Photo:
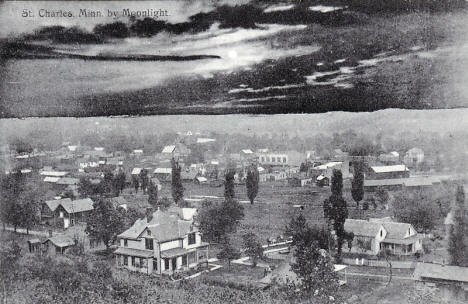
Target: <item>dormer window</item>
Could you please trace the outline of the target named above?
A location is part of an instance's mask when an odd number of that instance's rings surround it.
[[[151,231],[149,230],[147,230],[147,235],[150,236],[151,236]]]
[[[191,233],[189,234],[188,235],[188,245],[192,245],[196,243],[196,235],[195,233]]]
[[[124,247],[128,247],[128,240],[126,239],[124,239]]]
[[[380,230],[380,237],[383,237],[383,232],[384,231]]]

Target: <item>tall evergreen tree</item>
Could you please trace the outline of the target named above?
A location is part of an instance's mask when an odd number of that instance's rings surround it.
[[[360,209],[359,205],[361,200],[363,199],[364,193],[364,175],[363,170],[364,165],[362,161],[358,161],[358,162],[353,163],[354,170],[354,174],[352,182],[352,188],[351,193],[353,198],[356,203],[356,205],[360,216]]]
[[[172,162],[172,195],[173,199],[176,204],[180,204],[183,199],[184,188],[182,184],[181,175],[181,168],[178,162],[173,157]]]
[[[139,176],[140,178],[140,183],[141,183],[140,187],[143,191],[144,194],[146,194],[148,186],[149,181],[148,174],[148,170],[146,169],[142,169],[140,172]]]
[[[259,187],[259,174],[258,170],[256,166],[251,166],[248,171],[247,175],[246,184],[247,191],[247,195],[251,203],[252,205],[258,193]]]
[[[460,266],[468,266],[468,246],[467,242],[466,233],[468,233],[468,223],[467,212],[465,202],[465,198],[464,189],[462,185],[457,187],[456,199],[455,204],[452,210],[454,217],[454,223],[449,231],[448,248],[450,259],[450,264]]]
[[[342,246],[347,237],[347,235],[344,229],[344,225],[345,221],[348,216],[347,204],[342,196],[343,182],[342,172],[335,169],[332,176],[331,192],[332,192],[330,197],[324,201],[323,210],[324,208],[324,216],[327,220],[329,227],[332,225],[337,237],[337,257],[339,261],[341,258]]]
[[[234,183],[235,175],[235,170],[233,169],[228,169],[225,175],[225,188],[224,195],[226,200],[230,200],[234,198],[235,196],[235,192],[234,187],[235,187]]]
[[[138,177],[134,175],[132,175],[132,183],[135,190],[135,193],[137,193],[140,186],[140,183]]]
[[[156,209],[158,206],[158,189],[157,185],[154,184],[150,179],[148,187],[148,203]]]
[[[119,196],[122,191],[124,190],[125,186],[126,177],[125,172],[121,171],[119,171],[114,177],[114,189],[116,196]]]

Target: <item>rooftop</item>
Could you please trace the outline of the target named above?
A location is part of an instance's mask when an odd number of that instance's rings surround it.
[[[468,283],[468,267],[464,267],[443,265],[426,263],[417,263],[416,267],[414,271],[414,277],[419,280],[429,279],[433,279],[449,281],[454,281]]]
[[[404,165],[393,165],[391,166],[372,166],[371,169],[376,173],[381,173],[400,172],[405,172],[410,170]]]

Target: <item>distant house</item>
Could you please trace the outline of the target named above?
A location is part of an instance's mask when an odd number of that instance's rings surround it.
[[[57,185],[61,185],[67,187],[65,186],[74,185],[78,185],[80,181],[78,178],[62,177],[56,183]]]
[[[181,143],[178,143],[174,145],[169,145],[164,147],[161,153],[161,157],[165,159],[169,159],[174,158],[178,159],[180,158],[184,158],[190,155],[190,149],[188,149],[185,145]]]
[[[132,175],[139,175],[142,169],[143,168],[133,168],[131,174]]]
[[[459,303],[466,303],[468,300],[468,267],[453,266],[428,263],[417,263],[413,276],[417,284],[437,288],[440,293],[440,297],[449,300],[461,301]]]
[[[40,240],[36,238],[34,238],[27,241],[28,245],[28,248],[30,253],[39,252],[41,251],[41,244],[42,244]]]
[[[154,175],[154,177],[156,177],[162,182],[166,181],[166,182],[171,180],[172,174],[172,168],[156,168],[153,173]]]
[[[197,266],[200,263],[208,261],[208,256],[209,244],[201,242],[201,235],[198,229],[194,224],[192,220],[186,220],[178,214],[158,210],[158,211],[149,214],[146,218],[137,220],[133,226],[118,236],[120,243],[119,248],[115,251],[116,263],[118,266],[126,268],[130,270],[148,274],[166,274],[170,275],[178,271],[185,271]]]
[[[181,173],[181,179],[185,181],[194,181],[198,174],[198,172],[190,170],[188,171],[182,170]]]
[[[322,175],[330,180],[333,174],[333,170],[338,170],[342,172],[343,178],[348,178],[350,174],[349,169],[349,161],[340,161],[338,162],[330,162],[320,165],[316,166],[311,169],[311,175],[313,176],[317,176]]]
[[[64,228],[68,228],[69,226],[73,225],[78,222],[85,221],[87,215],[94,209],[92,200],[88,198],[84,199],[69,201],[65,201],[61,202],[59,206],[57,207],[55,212],[58,216],[58,218],[63,220],[63,224]]]
[[[216,141],[216,139],[210,138],[197,138],[196,142],[197,144],[201,144],[212,143]]]
[[[65,235],[55,235],[57,236],[50,237],[42,243],[43,251],[51,255],[58,254],[63,254],[67,251],[66,250],[73,246],[77,245],[77,241],[70,237]]]
[[[41,221],[51,225],[56,223],[56,211],[59,205],[63,202],[71,202],[71,198],[66,198],[64,199],[52,200],[48,200],[43,203],[41,207]]]
[[[287,166],[288,164],[288,155],[285,153],[266,152],[264,153],[259,153],[258,156],[258,163],[262,166]]]
[[[400,156],[398,152],[394,151],[392,151],[392,152],[380,154],[378,158],[379,161],[386,165],[393,165],[398,164],[400,160]]]
[[[345,231],[354,233],[354,237],[352,249],[359,251],[376,255],[382,250],[389,250],[391,254],[400,255],[410,255],[422,250],[422,240],[414,228],[411,224],[382,220],[373,220],[371,221],[350,219],[345,220]]]
[[[317,185],[322,187],[324,186],[328,186],[330,183],[330,178],[327,177],[323,175],[319,175],[316,179],[316,183]]]
[[[430,177],[410,177],[406,178],[383,179],[369,180],[364,180],[364,190],[367,192],[373,192],[380,188],[389,191],[397,191],[401,190],[405,188],[409,190],[420,189],[424,189],[431,188],[435,185],[441,182],[438,178]]]
[[[199,176],[195,178],[195,183],[200,184],[206,184],[208,181],[206,177]]]
[[[410,176],[410,172],[408,168],[404,165],[394,165],[390,166],[371,166],[367,173],[366,174],[366,179],[372,180],[383,179],[407,178]]]
[[[287,179],[288,181],[288,185],[294,187],[302,187],[313,184],[313,178],[305,176],[300,174],[297,174]]]
[[[61,171],[40,171],[40,175],[48,177],[53,177],[58,178],[66,176],[68,173],[69,172]]]
[[[409,150],[405,153],[405,155],[403,161],[408,167],[414,167],[420,164],[424,161],[424,153],[422,149],[418,148],[413,148]]]

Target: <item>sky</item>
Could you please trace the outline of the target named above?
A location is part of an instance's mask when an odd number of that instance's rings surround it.
[[[132,10],[157,9],[167,10],[169,15],[168,18],[160,19],[174,23],[186,21],[190,16],[200,12],[207,12],[213,9],[214,3],[219,4],[228,3],[232,5],[245,3],[249,0],[170,0],[148,1],[45,1],[39,1],[4,1],[0,2],[0,38],[13,37],[21,33],[30,32],[39,27],[53,25],[72,26],[77,25],[90,31],[96,24],[113,22],[113,19],[106,16],[102,18],[42,18],[37,15],[38,9],[55,10],[60,10],[77,12],[81,9],[90,9],[106,11],[107,9],[120,11],[124,8],[128,8]],[[20,16],[24,9],[36,12],[36,16],[24,18]]]

